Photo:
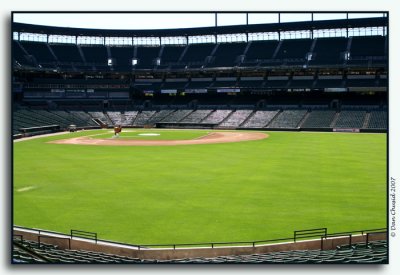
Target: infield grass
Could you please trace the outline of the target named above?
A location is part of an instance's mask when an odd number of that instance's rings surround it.
[[[183,130],[179,130],[149,129],[143,130],[123,129],[118,138],[122,139],[141,140],[183,140],[194,139],[199,138],[206,135],[210,133],[210,131],[203,130],[193,131]],[[91,138],[98,139],[109,139],[114,138],[114,130],[107,130],[102,133],[96,134],[91,135]]]
[[[45,229],[68,233],[71,228],[99,233],[98,238],[138,244],[245,241],[269,239],[293,236],[293,230],[327,227],[329,232],[335,232],[386,227],[386,134],[380,134],[269,132],[269,139],[234,143],[143,147],[137,146],[127,147],[51,144],[46,141],[70,137],[106,133],[101,130],[97,130],[29,140],[14,143],[13,201],[13,216],[15,225]],[[203,135],[204,131],[185,131],[170,131],[180,137],[191,132],[195,136]],[[148,129],[136,130],[148,134]]]

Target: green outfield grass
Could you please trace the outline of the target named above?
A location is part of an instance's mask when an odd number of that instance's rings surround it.
[[[136,244],[240,241],[260,240],[291,236],[294,230],[325,227],[331,232],[386,227],[386,134],[269,132],[269,139],[233,143],[215,144],[143,147],[137,146],[127,147],[48,144],[47,141],[76,136],[111,133],[97,130],[35,139],[14,143],[13,208],[15,225],[45,229],[68,233],[70,229],[75,229],[97,232],[99,238]],[[185,131],[164,131],[172,138],[191,138],[203,135],[205,131]],[[156,130],[141,129],[144,134]]]

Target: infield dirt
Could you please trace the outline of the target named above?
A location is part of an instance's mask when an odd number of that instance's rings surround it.
[[[268,134],[263,133],[241,132],[214,132],[196,139],[186,140],[136,140],[116,139],[118,138],[110,139],[94,139],[89,136],[64,139],[49,142],[49,143],[64,144],[96,145],[99,146],[105,145],[106,146],[162,146],[185,145],[210,144],[217,143],[222,143],[235,142],[257,140],[268,138]]]

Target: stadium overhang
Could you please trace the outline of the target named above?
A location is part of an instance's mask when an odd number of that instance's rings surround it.
[[[345,28],[378,27],[384,27],[388,25],[388,17],[379,17],[375,18],[363,18],[349,19],[327,20],[316,21],[294,22],[263,24],[257,24],[211,27],[172,29],[135,30],[117,30],[95,29],[89,29],[47,26],[19,23],[12,23],[12,32],[20,32],[62,35],[85,36],[111,36],[122,37],[126,36],[133,37],[160,37],[183,36],[189,36],[212,35],[223,34],[246,33],[269,32],[297,31],[302,30],[336,29]]]

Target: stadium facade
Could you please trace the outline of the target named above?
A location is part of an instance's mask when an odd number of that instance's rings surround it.
[[[13,95],[14,109],[13,134],[17,136],[65,128],[69,125],[103,127],[121,124],[125,127],[181,127],[337,131],[387,131],[388,55],[387,17],[248,25],[160,30],[103,30],[66,28],[13,23]]]

